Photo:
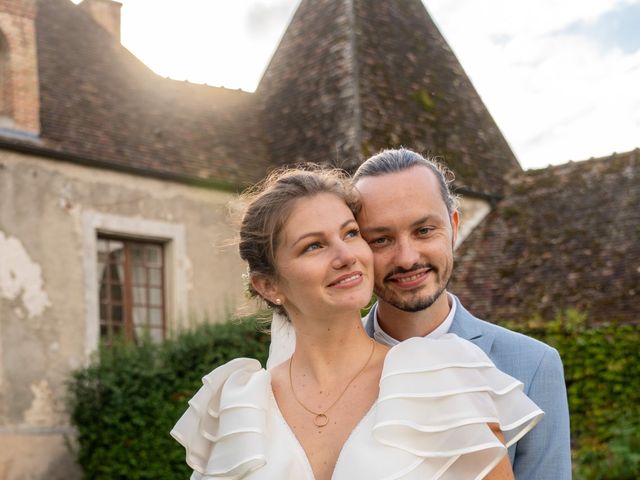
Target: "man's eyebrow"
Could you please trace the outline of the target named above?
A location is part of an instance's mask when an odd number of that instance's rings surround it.
[[[411,227],[417,227],[422,225],[426,223],[433,222],[438,223],[443,221],[441,216],[436,214],[428,214],[414,222]]]
[[[441,216],[436,214],[429,214],[420,218],[411,224],[411,228],[415,228],[430,222],[442,222]],[[386,233],[392,230],[390,227],[384,226],[373,226],[366,228],[361,228],[361,232],[369,234],[374,233]]]
[[[385,233],[390,231],[391,230],[389,227],[379,226],[374,226],[376,227],[362,228],[361,227],[361,231],[364,233]]]
[[[324,232],[315,231],[313,232],[309,232],[302,235],[295,240],[292,244],[293,247],[301,241],[307,238],[312,237],[323,236]],[[348,219],[340,225],[339,229],[341,230],[351,223],[356,223],[355,219],[351,218],[349,219]]]

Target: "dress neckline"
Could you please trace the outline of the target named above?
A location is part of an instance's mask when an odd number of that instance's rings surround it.
[[[300,458],[305,466],[310,480],[315,480],[315,475],[305,450],[300,441],[295,434],[286,420],[275,397],[271,382],[272,378],[269,370],[265,370],[269,375],[269,396],[278,420],[281,422],[294,445]],[[331,474],[331,479],[333,479],[345,451],[355,435],[369,417],[373,415],[380,398],[379,392],[378,395],[367,411],[361,418],[356,425],[351,431],[342,446],[338,454],[334,468]],[[390,349],[385,356],[383,363],[383,370],[389,353]]]

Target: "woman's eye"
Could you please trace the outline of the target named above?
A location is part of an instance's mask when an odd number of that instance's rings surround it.
[[[346,238],[351,238],[358,237],[360,236],[360,232],[359,230],[354,228],[354,229],[349,230],[346,235]]]
[[[318,242],[314,242],[307,246],[303,251],[304,253],[313,251],[318,249],[321,248],[321,244]]]

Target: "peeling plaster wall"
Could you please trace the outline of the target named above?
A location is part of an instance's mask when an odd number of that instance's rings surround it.
[[[0,230],[0,298],[11,300],[19,297],[20,301],[16,314],[24,317],[25,311],[29,318],[42,314],[45,308],[50,305],[48,297],[42,286],[43,282],[41,267],[31,259],[19,240],[12,237],[7,237]]]
[[[88,289],[95,285],[95,276],[88,278],[87,260],[94,261],[90,243],[91,229],[106,225],[112,234],[120,227],[143,234],[154,229],[153,236],[176,240],[166,246],[171,265],[167,264],[169,296],[172,300],[168,328],[187,325],[207,318],[212,322],[240,309],[247,311],[241,277],[245,269],[233,244],[235,232],[229,219],[229,203],[237,197],[233,194],[101,170],[5,151],[0,153],[0,445],[21,445],[32,440],[40,445],[50,444],[52,455],[58,455],[61,431],[68,432],[68,418],[64,403],[64,386],[70,371],[86,363],[92,342],[87,337],[93,318],[87,305]],[[24,469],[13,462],[16,451],[2,447],[0,451],[0,478],[41,478],[37,477],[4,477],[2,468]],[[6,441],[10,437],[23,439],[19,441]]]

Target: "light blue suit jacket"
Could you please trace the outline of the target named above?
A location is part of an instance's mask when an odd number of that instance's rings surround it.
[[[485,352],[500,370],[521,381],[524,385],[524,392],[545,412],[545,416],[535,428],[508,450],[516,480],[571,480],[571,462],[569,416],[568,405],[562,363],[558,352],[550,346],[526,336],[476,318],[464,308],[457,297],[453,296],[457,305],[453,322],[449,331],[475,344]],[[365,321],[365,329],[369,335],[373,337],[374,319],[377,303],[371,310]]]

